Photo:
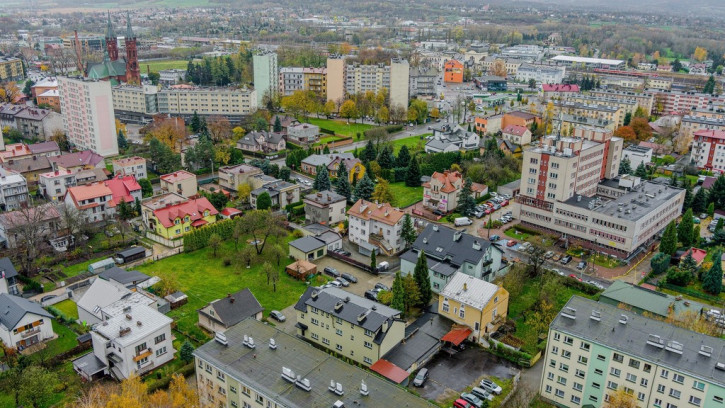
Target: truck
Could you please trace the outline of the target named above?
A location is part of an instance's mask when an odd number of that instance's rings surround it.
[[[114,260],[117,264],[121,265],[127,263],[137,260],[145,258],[146,254],[146,248],[142,246],[135,246],[119,252],[114,256]]]

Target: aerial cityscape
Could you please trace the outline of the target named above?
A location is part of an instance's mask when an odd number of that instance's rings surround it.
[[[0,9],[0,408],[341,408],[372,407],[511,408],[725,408],[725,24],[725,4],[719,0],[625,0],[355,1],[111,0],[99,3],[64,0],[3,0]]]

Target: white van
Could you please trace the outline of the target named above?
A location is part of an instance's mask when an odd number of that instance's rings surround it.
[[[459,217],[454,220],[454,225],[457,226],[464,226],[471,225],[474,223],[473,222],[470,218],[466,217]]]

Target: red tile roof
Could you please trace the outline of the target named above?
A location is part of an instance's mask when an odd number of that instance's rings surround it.
[[[446,341],[451,343],[457,346],[461,344],[472,332],[471,328],[465,327],[458,327],[454,328],[441,338],[441,341]]]
[[[542,88],[544,92],[579,92],[580,90],[579,85],[571,84],[542,84]]]
[[[388,203],[383,203],[377,204],[360,199],[348,210],[348,215],[352,215],[367,220],[374,219],[389,225],[394,225],[404,216],[403,212],[394,208]]]
[[[528,129],[526,127],[517,125],[507,125],[502,131],[502,133],[506,134],[510,134],[518,136],[522,136]]]
[[[405,381],[408,377],[409,373],[392,363],[384,359],[380,359],[372,365],[370,367],[371,370],[375,372],[392,381],[397,384],[400,384]]]
[[[134,202],[134,199],[131,193],[136,191],[140,191],[141,187],[136,180],[134,176],[119,176],[103,182],[112,192],[113,196],[110,205],[112,207],[120,203],[122,200],[128,203]]]
[[[193,223],[203,218],[203,211],[208,210],[210,215],[217,215],[218,211],[213,206],[205,197],[196,199],[192,199],[185,202],[158,209],[153,212],[154,215],[165,228],[168,228],[174,225],[174,220],[178,218],[182,218],[188,215]]]
[[[102,182],[99,182],[81,186],[70,187],[68,190],[68,193],[74,201],[77,206],[79,202],[89,199],[94,199],[100,197],[112,195],[112,191]]]
[[[160,178],[165,181],[171,183],[196,177],[195,175],[189,172],[182,170],[180,170],[173,173],[162,175]]]
[[[442,184],[440,191],[444,193],[449,193],[453,192],[457,190],[456,184],[458,181],[462,181],[462,176],[459,172],[446,170],[442,173],[434,172],[431,177],[431,180],[435,179]],[[429,188],[431,187],[430,182],[422,184],[424,187]],[[458,186],[462,187],[462,183]]]
[[[86,150],[79,152],[66,154],[48,158],[51,162],[56,164],[60,167],[67,168],[72,168],[78,166],[85,166],[89,165],[96,168],[98,164],[104,161],[104,158],[90,150]]]
[[[725,131],[720,130],[708,129],[703,129],[695,132],[694,135],[696,137],[703,137],[715,139],[725,140]]]

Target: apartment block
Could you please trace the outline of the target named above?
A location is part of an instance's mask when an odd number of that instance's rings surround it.
[[[296,91],[311,91],[321,95],[326,95],[327,87],[327,72],[326,68],[313,68],[291,67],[287,67],[279,69],[279,82],[278,86],[279,92],[282,96],[288,96],[292,94]]]
[[[445,62],[443,72],[444,70],[444,82],[449,83],[462,83],[463,81],[464,67],[462,63],[458,61],[454,60],[450,60]]]
[[[618,390],[623,390],[636,398],[637,406],[665,408],[688,407],[719,407],[725,399],[725,371],[722,367],[725,356],[724,340],[674,326],[664,321],[652,319],[612,305],[573,296],[550,325],[543,372],[539,392],[548,401],[562,407],[604,406]]]
[[[389,68],[390,73],[388,86],[384,86],[389,90],[390,106],[394,107],[398,106],[404,108],[408,108],[409,96],[409,79],[410,67],[408,61],[400,58],[392,58]]]
[[[615,122],[604,119],[568,114],[561,114],[554,117],[552,121],[554,129],[560,129],[561,133],[567,135],[572,133],[574,128],[581,126],[597,128],[613,132],[617,129],[617,125]]]
[[[168,69],[166,70],[160,70],[159,73],[160,76],[159,81],[161,84],[170,85],[175,85],[185,80],[187,70],[183,69]]]
[[[346,72],[346,66],[344,57],[340,55],[332,55],[327,58],[326,66],[327,72],[327,85],[326,100],[341,104],[345,96]]]
[[[200,115],[224,115],[229,116],[248,115],[256,111],[258,104],[257,100],[258,90],[241,89],[233,88],[211,88],[182,86],[184,87],[164,89],[158,92],[158,107],[159,113],[177,115],[192,115],[196,112]]]
[[[434,407],[431,403],[382,378],[339,359],[306,343],[302,340],[252,318],[247,318],[195,350],[196,381],[201,403],[225,408],[262,407],[281,407],[296,408],[319,407]],[[362,333],[359,338],[361,342],[371,338]],[[332,343],[337,335],[329,334]],[[317,316],[310,312],[306,317]],[[345,330],[350,326],[343,323]],[[370,319],[372,315],[368,315],[365,320]]]
[[[632,100],[636,101],[638,107],[643,109],[648,117],[651,115],[653,107],[654,98],[652,94],[640,92],[622,91],[606,89],[594,89],[588,92],[589,94],[596,97],[600,97],[608,99],[623,100],[625,101]]]
[[[64,129],[69,141],[74,148],[81,150],[90,150],[104,157],[118,155],[117,135],[113,106],[111,84],[107,81],[98,81],[75,78],[60,77],[58,80]]]
[[[348,210],[349,232],[349,241],[360,246],[361,252],[370,252],[376,249],[382,250],[385,254],[392,255],[402,250],[404,244],[401,238],[401,233],[404,213],[387,203],[373,203],[360,199]]]
[[[692,155],[693,160],[695,160],[698,168],[710,171],[725,172],[725,131],[721,130],[700,130],[694,133],[694,137]]]
[[[616,122],[618,126],[622,126],[624,123],[624,119],[627,114],[629,114],[633,117],[639,105],[636,99],[630,98],[611,98],[606,96],[592,95],[586,95],[580,94],[578,95],[571,95],[566,98],[566,102],[575,102],[583,104],[592,105],[606,106],[619,108],[622,110],[621,117],[621,121]]]
[[[20,81],[24,79],[23,67],[23,63],[21,59],[17,58],[9,57],[0,57],[0,82],[11,81]]]
[[[113,107],[116,115],[123,118],[130,117],[137,115],[152,115],[159,113],[158,108],[158,98],[157,96],[159,88],[153,85],[146,85],[138,86],[125,84],[112,87],[112,93]]]
[[[338,288],[324,288],[309,287],[296,304],[295,308],[298,323],[297,332],[298,336],[369,367],[404,339],[405,324],[401,317],[400,311],[353,294]]]
[[[564,66],[543,65],[537,64],[521,64],[517,70],[515,80],[520,81],[527,82],[533,79],[538,83],[543,84],[561,84],[566,76],[566,67]]]
[[[600,119],[614,122],[618,127],[623,125],[624,121],[625,113],[623,109],[619,107],[600,103],[586,103],[570,101],[554,101],[555,111],[558,115],[558,111],[564,114],[576,115],[594,119]]]
[[[22,205],[28,202],[29,198],[28,187],[26,179],[20,174],[14,171],[8,170],[4,168],[0,168],[0,208],[4,211],[8,211],[20,209]]]
[[[419,95],[432,96],[437,96],[436,87],[437,79],[440,72],[433,68],[411,67],[409,74],[409,96],[411,97]]]
[[[725,114],[719,114],[710,116],[706,116],[698,114],[696,115],[684,115],[681,120],[679,132],[682,139],[692,141],[695,137],[695,133],[702,131],[725,131]]]
[[[327,58],[327,101],[342,102],[346,95],[363,93],[370,91],[377,93],[384,88],[389,92],[391,106],[398,106],[407,107],[409,95],[409,85],[410,69],[408,61],[401,59],[393,58],[389,65],[384,64],[366,65],[356,63],[347,65],[343,57],[335,55]]]
[[[273,96],[277,94],[279,73],[277,62],[277,53],[269,51],[259,50],[253,54],[253,67],[254,83],[256,94],[256,106],[262,106],[265,95]]]
[[[147,178],[148,173],[147,172],[146,159],[138,156],[134,156],[112,160],[114,175],[129,175],[133,176],[138,180],[145,178]]]
[[[721,104],[725,103],[725,95],[714,95],[702,93],[649,89],[645,92],[653,96],[653,113],[661,115],[666,114],[686,114],[693,109],[698,109],[703,110],[708,108],[710,104]]]

